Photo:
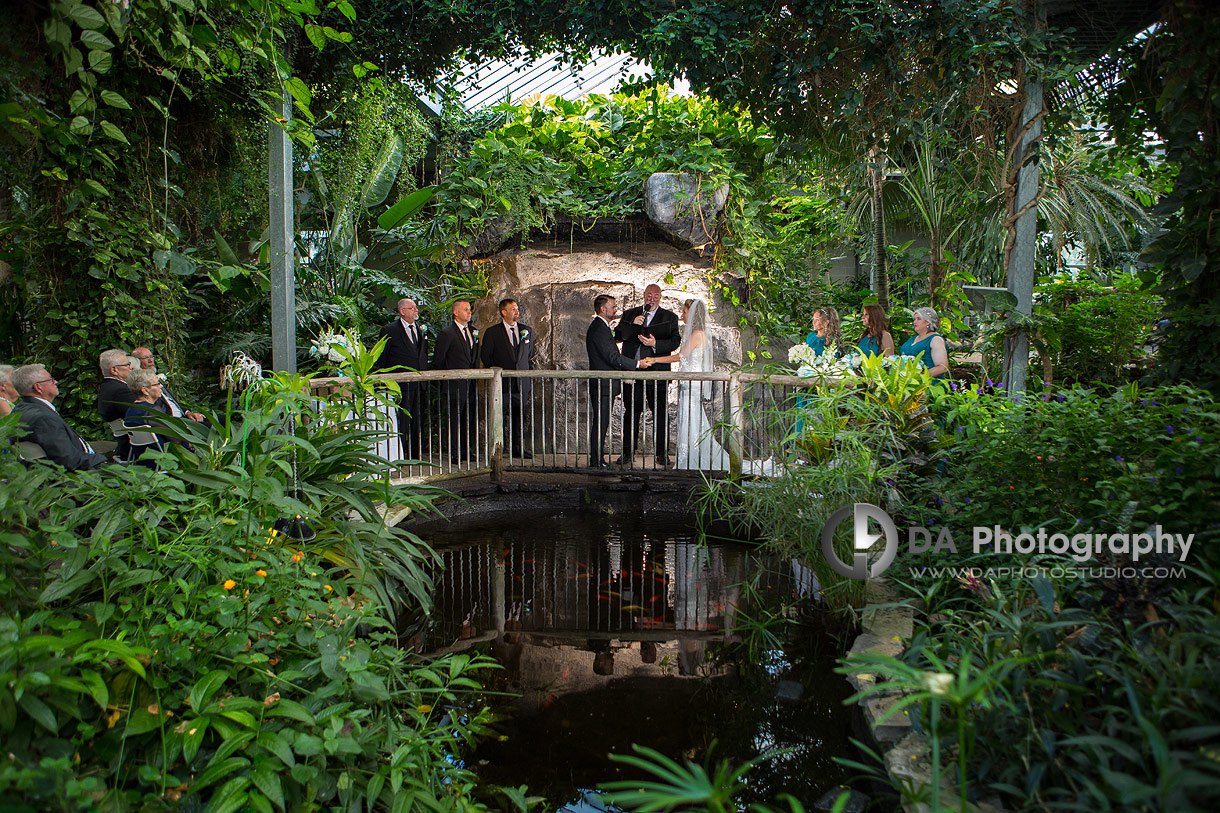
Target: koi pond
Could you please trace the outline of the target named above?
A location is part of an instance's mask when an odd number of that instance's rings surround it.
[[[525,509],[466,518],[421,532],[443,555],[444,570],[436,574],[436,609],[426,632],[426,650],[474,650],[492,654],[504,668],[492,676],[489,690],[504,692],[502,737],[483,744],[467,762],[487,781],[509,786],[529,785],[529,793],[546,796],[551,810],[617,810],[598,799],[597,790],[604,782],[655,778],[610,757],[632,753],[636,743],[679,761],[740,763],[773,752],[748,773],[744,802],[768,800],[789,793],[808,807],[847,777],[834,756],[854,758],[847,681],[833,671],[837,646],[807,611],[816,587],[800,566],[741,543],[700,535],[688,510],[648,510],[637,495],[611,495],[610,502],[554,503],[552,509]]]

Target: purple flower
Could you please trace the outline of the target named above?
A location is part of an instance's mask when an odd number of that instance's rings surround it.
[[[1049,401],[1049,393],[1044,392],[1042,395],[1042,400],[1045,401]]]
[[[1187,414],[1188,410],[1187,411],[1187,407],[1182,407],[1182,411],[1181,409],[1182,414]]]
[[[1056,399],[1060,402],[1064,402],[1066,399],[1064,395],[1063,394],[1059,394]]]
[[[964,501],[968,504],[972,502],[972,500],[970,497],[966,497]]]
[[[1195,436],[1194,440],[1197,442],[1202,442],[1202,440],[1201,436]]]
[[[1182,473],[1182,466],[1181,468],[1180,466],[1175,468],[1175,472],[1178,473]]]
[[[1157,404],[1158,403],[1154,400],[1153,400],[1149,403],[1153,406],[1156,406]]]
[[[1142,404],[1140,405],[1146,405],[1148,404],[1148,400],[1146,399],[1141,399],[1140,403]]]
[[[1167,434],[1172,435],[1174,434],[1174,429],[1171,425],[1167,425],[1166,430]]]
[[[994,386],[994,383],[992,379],[988,378],[987,377],[986,382],[987,386],[992,387],[990,386]]]
[[[1123,462],[1123,457],[1120,455],[1116,455],[1115,460],[1119,462]]]

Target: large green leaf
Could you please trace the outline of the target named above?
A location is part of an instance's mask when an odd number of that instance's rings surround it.
[[[361,202],[366,208],[381,204],[386,198],[396,178],[403,159],[403,145],[401,137],[396,133],[392,133],[383,144],[361,190]]]
[[[435,194],[436,186],[430,186],[416,190],[400,200],[378,218],[379,227],[387,231],[397,228],[429,202]]]

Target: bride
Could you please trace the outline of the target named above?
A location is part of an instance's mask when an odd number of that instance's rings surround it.
[[[714,437],[712,424],[703,404],[712,400],[712,381],[680,381],[679,385],[677,447],[677,469],[717,470],[729,471],[730,459],[728,453]],[[705,302],[689,298],[684,304],[683,319],[685,325],[678,353],[669,356],[648,358],[648,366],[657,363],[679,363],[680,372],[715,372],[714,359],[710,340],[707,334],[707,312]],[[743,460],[742,473],[761,475],[774,475],[774,461]]]

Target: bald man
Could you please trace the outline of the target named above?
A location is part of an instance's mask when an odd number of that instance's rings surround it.
[[[397,303],[397,318],[382,327],[379,337],[387,340],[375,367],[378,372],[428,371],[428,339],[418,321],[419,313],[417,303],[411,298],[402,298]],[[424,382],[402,382],[397,418],[403,457],[407,459],[420,459],[422,453],[424,389]]]

